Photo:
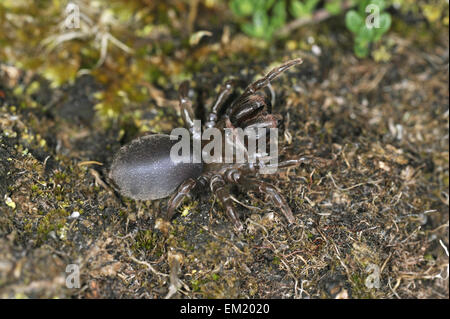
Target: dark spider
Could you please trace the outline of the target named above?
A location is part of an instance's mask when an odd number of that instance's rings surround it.
[[[222,204],[237,230],[241,231],[243,226],[236,213],[229,191],[228,184],[238,184],[248,191],[254,191],[269,195],[274,205],[278,207],[289,223],[294,223],[295,219],[289,206],[285,199],[274,186],[259,180],[248,178],[248,174],[255,174],[260,165],[256,164],[242,163],[238,164],[234,163],[174,163],[170,158],[170,149],[177,142],[170,139],[169,135],[158,134],[139,137],[121,148],[114,158],[109,176],[118,188],[121,195],[140,200],[152,200],[166,197],[173,193],[168,203],[167,218],[170,220],[183,200],[196,186],[209,187]],[[254,127],[277,128],[279,115],[270,113],[265,97],[260,90],[268,86],[272,80],[291,67],[302,63],[302,59],[293,59],[273,69],[264,77],[250,84],[239,97],[230,103],[226,103],[233,90],[233,82],[229,81],[225,83],[211,109],[205,125],[206,128],[239,128]],[[189,86],[188,82],[183,82],[179,89],[179,99],[183,121],[188,129],[193,133],[194,118],[192,104],[188,96]],[[300,156],[278,163],[278,168],[285,168],[299,165],[303,163],[323,165],[328,161],[322,159],[304,156]]]

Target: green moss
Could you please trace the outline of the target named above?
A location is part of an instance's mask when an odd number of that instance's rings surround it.
[[[215,281],[217,281],[221,278],[220,277],[217,273],[215,273],[211,275],[211,279]]]
[[[138,232],[135,238],[135,242],[133,246],[133,249],[138,250],[150,251],[154,248],[155,244],[156,235],[150,230],[144,230]]]
[[[276,265],[280,265],[281,261],[281,259],[277,256],[275,256],[272,261],[272,263]]]
[[[66,222],[66,219],[70,214],[66,211],[62,209],[57,209],[51,211],[47,213],[42,213],[44,216],[38,221],[37,228],[38,240],[43,241],[47,240],[49,233],[53,231],[55,232],[63,228]]]

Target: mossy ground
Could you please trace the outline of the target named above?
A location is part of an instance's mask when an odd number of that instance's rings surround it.
[[[221,83],[232,75],[248,83],[278,63],[294,57],[303,57],[303,65],[288,72],[272,84],[277,94],[276,110],[284,116],[280,137],[285,155],[310,154],[335,160],[333,166],[320,169],[306,166],[258,177],[276,185],[286,197],[296,217],[296,224],[291,227],[263,196],[232,189],[240,216],[247,228],[240,234],[235,233],[221,206],[206,192],[185,203],[178,216],[170,224],[162,220],[166,201],[140,202],[118,197],[103,185],[113,154],[124,144],[144,131],[167,132],[181,123],[176,111],[176,85],[167,78],[162,85],[151,86],[152,94],[145,102],[125,108],[119,119],[105,123],[95,110],[96,93],[103,86],[94,76],[80,75],[73,83],[54,87],[36,73],[1,63],[0,92],[0,296],[18,298],[45,297],[74,298],[228,298],[449,298],[448,279],[441,279],[448,274],[448,223],[449,152],[448,29],[444,28],[427,40],[415,40],[412,34],[400,39],[395,31],[388,38],[397,44],[389,48],[391,57],[385,62],[356,59],[340,33],[327,30],[328,38],[321,37],[322,24],[305,31],[298,31],[297,39],[316,35],[322,50],[321,56],[311,54],[306,44],[282,40],[269,48],[233,32],[228,40],[212,38],[190,52],[199,62],[186,73],[197,93],[196,104],[210,106]],[[68,264],[79,264],[81,273],[81,288],[72,290],[65,286]],[[372,280],[379,271],[379,286]],[[171,51],[166,60],[177,55]]]

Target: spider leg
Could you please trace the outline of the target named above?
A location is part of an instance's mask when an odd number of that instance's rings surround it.
[[[211,190],[217,197],[224,207],[229,217],[233,223],[235,227],[239,232],[243,230],[243,226],[239,219],[238,219],[236,211],[233,203],[231,199],[229,191],[225,186],[225,182],[223,178],[219,175],[214,175],[210,181],[210,186]]]
[[[187,81],[183,81],[179,88],[179,100],[181,111],[181,115],[185,124],[187,128],[191,131],[193,130],[194,122],[194,113],[192,107],[192,103],[188,96],[189,90],[189,82]]]
[[[228,117],[229,115],[230,120],[235,126],[239,127],[241,126],[241,122],[252,117],[252,115],[256,114],[261,111],[266,107],[266,103],[264,97],[259,95],[254,95],[248,96],[241,100],[236,104],[235,103],[229,111]]]
[[[195,180],[191,178],[184,182],[179,186],[177,190],[172,196],[168,202],[167,217],[169,221],[173,216],[175,214],[176,210],[186,196],[188,196],[191,191],[197,184],[196,180]]]
[[[242,104],[243,100],[247,97],[262,89],[270,84],[270,82],[291,67],[300,64],[304,61],[300,58],[288,61],[281,65],[273,69],[261,79],[257,80],[249,85],[238,99],[233,103],[232,108],[232,112],[236,112],[234,108],[239,108]]]
[[[271,92],[273,103],[275,99],[273,89],[270,85],[270,82],[291,67],[303,63],[302,59],[297,59],[291,60],[273,69],[264,77],[250,84],[241,95],[232,103],[231,107],[227,112],[232,123],[238,126],[240,121],[250,117],[252,115],[264,108],[266,105],[264,97],[254,94],[258,91],[268,86]]]
[[[268,114],[264,112],[260,113],[262,114],[257,114],[256,116],[242,122],[242,127],[249,128],[275,128],[278,126],[278,122],[281,118],[282,117],[278,114]]]
[[[221,109],[231,94],[236,81],[230,80],[224,83],[215,102],[211,108],[211,110],[208,116],[208,120],[206,123],[206,128],[210,128],[214,127],[218,119],[218,114]]]
[[[271,70],[267,75],[260,79],[250,84],[246,89],[242,95],[243,96],[248,96],[265,87],[273,80],[281,74],[291,67],[300,64],[304,61],[300,58],[296,59],[295,59],[288,61],[281,65]]]
[[[276,101],[276,95],[275,91],[270,83],[267,85],[267,89],[268,88],[271,95],[271,107],[269,111],[271,112],[272,111],[271,108],[275,105]]]
[[[268,163],[260,164],[262,163],[257,163],[253,165],[249,165],[249,164],[241,166],[239,169],[242,173],[250,173],[254,172],[258,169],[261,169],[262,167],[270,169],[281,169],[298,166],[302,164],[311,165],[320,168],[326,167],[331,165],[333,161],[328,159],[321,158],[312,156],[305,156],[301,155],[296,158],[292,158],[276,163]]]
[[[289,206],[285,198],[277,191],[275,187],[270,184],[260,181],[258,181],[241,176],[240,176],[237,182],[240,186],[241,185],[249,191],[256,191],[264,194],[269,195],[274,205],[279,208],[288,221],[290,223],[294,223],[295,219]]]

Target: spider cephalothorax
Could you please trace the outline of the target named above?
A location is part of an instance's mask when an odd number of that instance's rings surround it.
[[[287,202],[274,186],[262,181],[247,177],[254,174],[261,164],[255,163],[174,163],[170,157],[170,151],[175,142],[171,140],[169,135],[158,134],[141,137],[122,147],[114,159],[111,168],[110,177],[123,195],[136,199],[145,200],[152,200],[166,197],[173,193],[168,203],[167,218],[171,219],[184,198],[196,187],[209,188],[222,204],[227,214],[238,231],[242,230],[243,226],[237,215],[229,190],[229,184],[236,184],[248,191],[259,192],[268,195],[273,203],[277,207],[290,223],[295,223],[295,218]],[[229,101],[233,88],[233,82],[229,81],[225,83],[210,111],[204,128],[232,129],[261,128],[276,128],[280,117],[276,114],[272,114],[265,97],[261,90],[270,85],[272,80],[289,68],[302,63],[302,59],[293,59],[271,70],[267,75],[251,84],[234,101]],[[192,132],[194,131],[194,114],[191,101],[188,96],[189,88],[188,82],[183,82],[179,89],[179,99],[182,117],[187,128]],[[323,164],[323,160],[303,156],[299,156],[293,159],[277,163],[277,168],[283,168],[300,165],[302,163],[314,163]]]

